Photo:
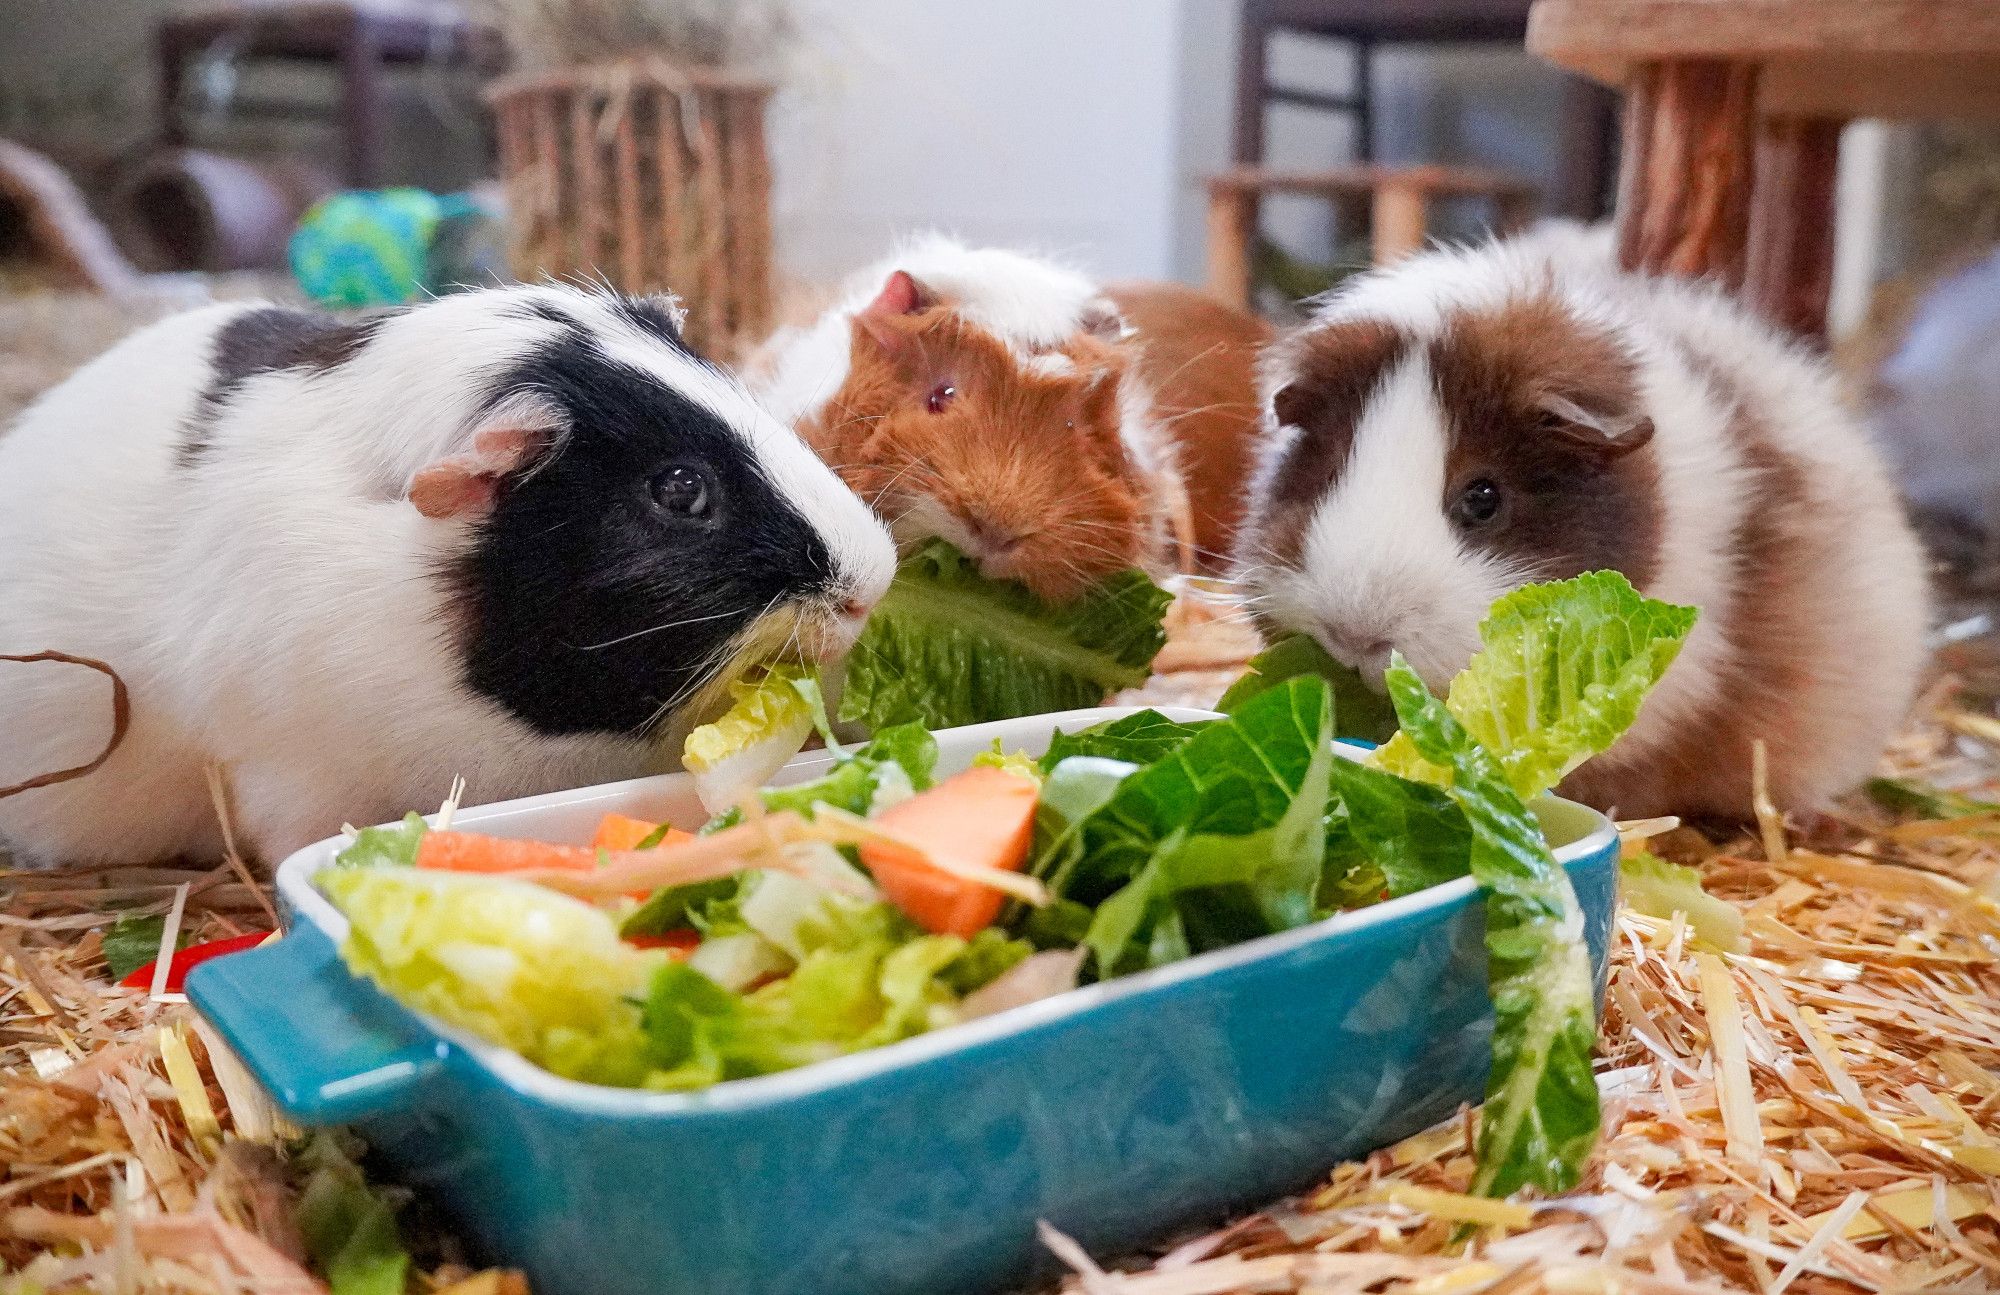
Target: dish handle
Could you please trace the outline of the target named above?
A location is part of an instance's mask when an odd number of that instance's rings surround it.
[[[287,1116],[306,1125],[346,1124],[408,1103],[419,1088],[440,1071],[449,1045],[427,1034],[407,1013],[351,976],[329,938],[310,923],[300,922],[274,943],[207,961],[189,972],[186,991],[196,1007],[218,1030]]]

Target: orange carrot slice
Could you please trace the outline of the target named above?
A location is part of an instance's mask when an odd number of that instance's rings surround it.
[[[610,812],[604,816],[597,828],[591,844],[596,848],[616,851],[635,850],[658,832],[661,824]],[[692,839],[692,833],[670,828],[657,844],[666,845]]]
[[[599,864],[596,848],[556,845],[528,840],[489,836],[470,832],[433,830],[422,836],[415,860],[418,868],[477,873],[505,873],[534,868],[546,868],[570,871],[594,871]]]
[[[873,822],[898,839],[865,842],[858,848],[862,859],[885,897],[929,932],[969,937],[995,922],[1006,897],[990,887],[947,873],[931,861],[937,855],[959,863],[1016,872],[1025,865],[1032,846],[1039,788],[1033,780],[1000,768],[981,766],[960,773],[878,815]]]

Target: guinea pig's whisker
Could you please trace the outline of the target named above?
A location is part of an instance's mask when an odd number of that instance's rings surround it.
[[[742,609],[729,609],[709,615],[686,618],[656,625],[597,643],[580,646],[577,651],[596,651],[660,632],[689,625],[710,622],[741,614]]]

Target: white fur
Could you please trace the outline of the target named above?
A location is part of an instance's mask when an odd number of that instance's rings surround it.
[[[1095,281],[1049,258],[1002,248],[971,248],[944,234],[930,233],[907,240],[898,251],[848,276],[837,304],[809,325],[779,330],[744,367],[753,394],[780,418],[795,425],[817,415],[845,382],[851,362],[852,319],[876,297],[893,271],[902,270],[968,321],[1009,345],[1027,370],[1058,374],[1073,367],[1066,357],[1043,353],[1077,334],[1093,314],[1116,314]],[[1143,481],[1171,494],[1181,492],[1172,446],[1153,416],[1153,393],[1128,369],[1119,391],[1120,435]],[[1148,521],[1147,565],[1162,576],[1172,570],[1169,511],[1176,501],[1167,499]],[[934,526],[923,532],[963,544],[962,528]],[[917,516],[942,517],[943,510],[930,508]],[[912,530],[907,517],[898,530]]]
[[[1636,766],[1684,733],[1683,725],[1715,703],[1736,650],[1727,639],[1742,574],[1728,545],[1756,501],[1754,475],[1729,430],[1732,414],[1696,368],[1707,365],[1738,389],[1776,447],[1802,468],[1813,500],[1825,508],[1820,563],[1791,575],[1791,594],[1822,613],[1808,642],[1762,646],[1801,662],[1810,681],[1791,708],[1800,750],[1781,787],[1803,809],[1863,778],[1913,699],[1928,611],[1924,561],[1882,465],[1824,367],[1710,287],[1684,281],[1647,279],[1617,272],[1605,232],[1553,225],[1510,242],[1426,253],[1334,293],[1294,342],[1274,352],[1264,376],[1266,400],[1289,379],[1291,351],[1318,326],[1352,319],[1391,320],[1417,339],[1369,399],[1346,471],[1315,511],[1299,568],[1276,563],[1261,549],[1254,515],[1242,551],[1245,580],[1271,620],[1313,633],[1351,661],[1375,638],[1394,642],[1433,688],[1442,688],[1477,647],[1476,624],[1494,598],[1540,573],[1504,569],[1460,544],[1442,511],[1446,419],[1428,375],[1424,349],[1453,311],[1485,309],[1551,291],[1582,319],[1608,329],[1638,362],[1643,403],[1652,418],[1664,521],[1650,596],[1703,609],[1684,651],[1606,767]],[[1253,487],[1253,514],[1297,429],[1270,427]]]
[[[226,768],[249,845],[274,859],[348,822],[377,822],[439,801],[458,774],[474,803],[640,774],[660,757],[629,738],[543,736],[466,689],[433,570],[470,538],[466,522],[423,518],[403,495],[416,471],[468,446],[486,377],[544,340],[557,325],[509,309],[527,301],[548,302],[597,332],[610,352],[702,402],[744,435],[779,487],[822,533],[859,599],[878,597],[892,575],[893,549],[879,522],[786,430],[726,379],[626,325],[588,293],[549,286],[453,295],[388,320],[354,359],[326,373],[272,372],[246,380],[214,423],[213,449],[191,470],[173,464],[181,426],[209,381],[215,333],[248,306],[224,306],[169,319],[133,336],[43,397],[0,442],[0,651],[62,650],[111,662],[132,689],[133,729],[107,766],[87,778],[0,801],[0,833],[27,856],[66,861],[215,855],[220,844],[203,772],[210,761]],[[102,677],[77,668],[0,665],[0,783],[83,762],[100,746],[110,718]]]

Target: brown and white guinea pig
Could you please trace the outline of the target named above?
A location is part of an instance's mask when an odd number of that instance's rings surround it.
[[[1265,335],[1260,322],[1171,285],[1133,285],[1110,291],[1053,262],[1004,249],[970,248],[934,235],[855,275],[840,303],[810,326],[782,331],[750,364],[752,387],[909,541],[940,535],[967,551],[990,577],[1018,579],[1052,600],[1070,597],[1111,572],[1137,564],[1165,577],[1188,552],[1226,553],[1256,426],[1254,356]]]
[[[893,575],[894,545],[879,520],[787,429],[682,342],[673,304],[542,286],[470,292],[358,322],[267,306],[226,305],[173,318],[136,334],[44,396],[0,443],[0,653],[54,649],[110,663],[131,688],[131,731],[105,765],[87,777],[0,800],[0,836],[31,859],[72,862],[217,854],[221,844],[204,772],[210,761],[226,768],[249,844],[272,859],[354,823],[380,822],[436,798],[460,774],[474,803],[643,774],[658,764],[656,736],[741,653],[798,644],[811,653],[842,651]],[[103,740],[104,680],[86,669],[0,665],[0,784],[83,763]]]
[[[1556,224],[1512,241],[1420,255],[1347,284],[1267,360],[1272,415],[1239,563],[1257,617],[1268,632],[1304,631],[1376,680],[1394,649],[1440,691],[1473,654],[1488,604],[1521,584],[1616,568],[1648,595],[1701,608],[1699,622],[1626,738],[1564,785],[1568,794],[1628,816],[1676,813],[1742,817],[1751,802],[1753,740],[1769,745],[1773,794],[1788,808],[1812,811],[1865,776],[1911,703],[1923,661],[1928,601],[1926,565],[1885,471],[1823,365],[1708,285],[1619,273],[1605,233]]]

